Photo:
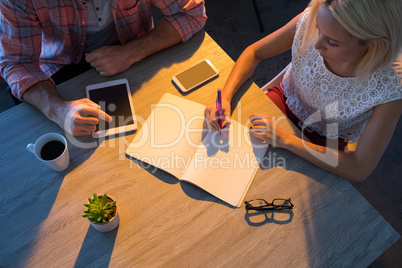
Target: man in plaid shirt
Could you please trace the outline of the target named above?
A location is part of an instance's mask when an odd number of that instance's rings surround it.
[[[202,29],[207,19],[203,0],[56,0],[0,0],[0,68],[1,74],[9,85],[14,96],[33,105],[72,135],[87,135],[94,131],[100,119],[110,121],[111,117],[100,110],[99,106],[86,98],[73,101],[64,101],[57,94],[53,78],[65,66],[72,64],[93,66],[102,76],[113,75],[124,71],[136,62],[150,55],[180,42],[185,42],[195,33]],[[154,27],[151,11],[151,2],[163,13],[164,19]]]

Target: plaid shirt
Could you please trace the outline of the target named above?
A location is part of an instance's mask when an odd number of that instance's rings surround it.
[[[48,80],[50,76],[66,65],[73,63],[79,63],[82,58],[86,34],[86,11],[82,1],[76,0],[1,0],[0,5],[0,66],[1,74],[10,86],[13,94],[21,99],[24,92],[30,87],[41,81]],[[187,41],[193,34],[202,29],[207,19],[203,0],[141,0],[137,1],[129,0],[111,0],[111,7],[119,39],[122,45],[145,34],[154,28],[151,11],[151,2],[158,8],[179,33],[183,42]]]

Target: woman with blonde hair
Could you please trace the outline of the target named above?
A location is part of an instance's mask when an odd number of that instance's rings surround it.
[[[402,73],[401,60],[402,34],[402,6],[398,0],[312,0],[306,10],[297,16],[282,28],[246,48],[237,61],[222,90],[223,127],[230,125],[230,101],[237,90],[252,74],[259,62],[292,48],[292,60],[280,84],[268,90],[266,94],[288,117],[298,127],[309,141],[303,140],[282,130],[269,115],[254,114],[250,117],[254,136],[266,142],[291,151],[318,166],[353,181],[363,181],[375,168],[389,143],[402,111]],[[209,105],[205,111],[205,121],[211,128],[218,129],[216,105]],[[359,141],[355,151],[347,152],[346,145]],[[316,155],[325,156],[336,160],[337,165],[323,157],[317,159]]]

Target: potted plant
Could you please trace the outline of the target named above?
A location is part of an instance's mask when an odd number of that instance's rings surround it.
[[[100,199],[96,193],[94,193],[93,198],[88,198],[89,203],[83,205],[87,208],[84,211],[83,217],[87,217],[89,220],[91,225],[97,230],[101,232],[108,232],[114,230],[118,225],[120,220],[119,211],[115,200],[110,195],[104,194]]]

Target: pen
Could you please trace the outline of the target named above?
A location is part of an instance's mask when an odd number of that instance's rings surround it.
[[[221,135],[222,127],[222,108],[221,95],[221,91],[219,88],[217,92],[216,106],[218,117],[218,123],[220,128],[219,132]]]

